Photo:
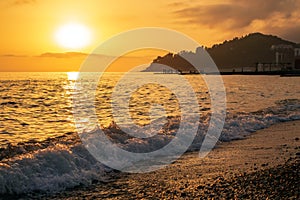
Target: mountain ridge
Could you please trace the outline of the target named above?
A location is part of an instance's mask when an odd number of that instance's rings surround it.
[[[226,71],[244,67],[254,67],[258,62],[269,63],[274,63],[276,58],[275,57],[275,51],[271,50],[272,45],[290,45],[294,47],[300,47],[300,45],[294,42],[286,40],[274,35],[268,35],[258,32],[253,33],[240,37],[241,38],[236,37],[230,40],[226,40],[222,43],[216,44],[209,48],[205,47],[205,49],[210,55],[218,67],[220,71]],[[179,57],[180,53],[175,54],[169,53],[163,56],[159,56],[155,59],[153,61],[150,66],[143,71],[162,71],[162,65],[166,65],[176,70],[185,71],[191,71],[195,70],[190,63],[182,61]],[[183,51],[186,55],[188,53]],[[190,54],[194,54],[191,51]],[[156,64],[161,64],[160,66]]]

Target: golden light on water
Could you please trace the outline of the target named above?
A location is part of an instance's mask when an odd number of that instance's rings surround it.
[[[67,72],[68,80],[77,80],[78,78],[79,72]]]

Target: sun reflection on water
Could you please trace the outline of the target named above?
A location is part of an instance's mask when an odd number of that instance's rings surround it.
[[[78,79],[79,72],[67,72],[68,80],[74,80],[74,81]]]

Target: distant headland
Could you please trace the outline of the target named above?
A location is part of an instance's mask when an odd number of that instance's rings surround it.
[[[275,74],[284,71],[285,73],[289,72],[300,71],[300,44],[282,39],[276,36],[259,33],[252,33],[239,38],[237,37],[227,41],[227,40],[220,44],[216,44],[209,48],[204,48],[210,55],[218,67],[223,74],[235,72],[240,72],[252,74],[261,74],[266,73]],[[197,57],[198,51],[192,52],[183,51],[176,54],[172,53],[169,53],[163,56],[159,56],[153,60],[149,67],[144,70],[144,72],[176,73],[187,74],[198,73],[198,71],[187,61],[182,57],[190,56],[188,57]],[[163,66],[168,66],[172,68],[172,70],[168,69]]]

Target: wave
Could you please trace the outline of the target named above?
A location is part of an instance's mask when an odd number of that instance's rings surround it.
[[[95,181],[102,181],[104,182],[109,180],[109,178],[106,174],[111,170],[95,160],[82,145],[76,145],[71,148],[64,145],[55,145],[55,146],[40,150],[39,150],[33,154],[25,154],[15,157],[12,159],[0,163],[0,194],[20,194],[40,191],[49,192],[60,191],[80,185],[88,185]]]
[[[267,128],[276,123],[291,121],[296,120],[300,120],[300,99],[287,99],[285,100],[275,101],[275,106],[260,110],[255,112],[245,113],[241,112],[236,114],[227,114],[227,118],[220,139],[222,141],[229,141],[237,139],[242,139],[246,136],[261,129]]]
[[[46,140],[42,142],[32,141],[15,145],[10,145],[0,149],[0,194],[19,194],[30,193],[39,191],[52,193],[81,185],[89,185],[96,181],[104,182],[109,181],[115,176],[114,171],[108,167],[96,161],[84,147],[76,133],[68,133],[66,135]],[[238,139],[242,139],[246,136],[260,129],[266,128],[276,123],[294,120],[300,120],[300,100],[296,99],[291,99],[276,102],[276,105],[256,112],[227,113],[226,119],[223,131],[218,141],[229,141]],[[118,128],[116,124],[112,123],[110,127],[105,128],[104,131],[110,139],[125,150],[133,152],[149,152],[160,148],[168,143],[175,137],[180,119],[175,117],[173,118],[168,118],[168,123],[165,124],[158,134],[152,137],[143,139],[131,137]],[[197,135],[188,151],[198,150],[200,148],[207,129],[210,117],[209,114],[201,117],[201,124],[198,129]]]

